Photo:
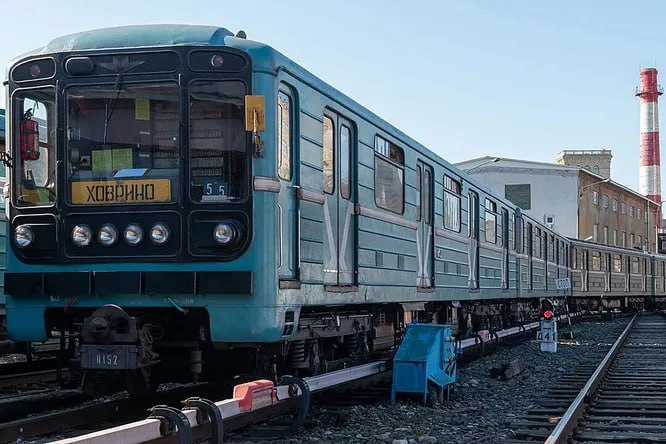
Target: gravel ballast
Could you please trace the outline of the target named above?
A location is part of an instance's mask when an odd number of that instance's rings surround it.
[[[534,338],[512,347],[504,347],[494,354],[477,359],[459,368],[455,394],[450,401],[433,407],[423,406],[414,401],[399,398],[394,406],[388,401],[343,408],[313,408],[302,430],[292,438],[272,442],[281,443],[366,443],[371,442],[399,444],[426,443],[499,443],[512,438],[511,424],[528,408],[532,407],[545,388],[557,381],[558,377],[575,368],[581,360],[594,351],[608,350],[631,318],[624,316],[612,321],[589,321],[573,325],[574,337],[578,345],[559,344],[557,354],[539,352],[539,345]],[[522,360],[525,368],[519,375],[504,381],[489,377],[490,370],[516,359]],[[568,326],[560,326],[560,339],[569,338]]]

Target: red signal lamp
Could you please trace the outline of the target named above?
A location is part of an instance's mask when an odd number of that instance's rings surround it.
[[[545,310],[543,313],[544,320],[545,319],[552,319],[554,314],[552,310]]]

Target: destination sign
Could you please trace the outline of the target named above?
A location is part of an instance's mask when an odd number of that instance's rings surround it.
[[[148,180],[129,180],[95,181],[78,182],[72,183],[72,203],[92,205],[101,204],[138,203],[145,203],[168,202],[171,200],[171,181],[168,179],[152,179]]]

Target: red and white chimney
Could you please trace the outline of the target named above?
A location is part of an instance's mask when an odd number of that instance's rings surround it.
[[[640,71],[641,84],[636,90],[636,96],[640,97],[640,129],[641,135],[639,177],[639,193],[656,202],[661,202],[660,154],[659,135],[658,102],[658,96],[663,93],[663,89],[657,83],[657,68],[645,68]],[[658,225],[661,226],[661,214],[658,214]]]

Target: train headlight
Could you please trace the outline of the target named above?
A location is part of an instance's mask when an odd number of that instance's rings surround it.
[[[30,246],[34,241],[34,233],[32,229],[27,225],[20,225],[16,227],[14,235],[14,240],[16,244],[19,248],[26,248]]]
[[[104,224],[100,229],[98,233],[97,238],[100,244],[107,247],[113,246],[117,242],[118,238],[118,231],[113,224]]]
[[[91,229],[86,225],[77,225],[73,228],[71,236],[72,241],[76,246],[80,247],[84,247],[89,245],[92,239],[93,235]]]
[[[170,231],[167,225],[158,221],[151,229],[150,234],[150,238],[153,244],[160,246],[165,244],[169,240],[170,236]]]
[[[213,231],[213,236],[215,241],[220,245],[227,246],[233,243],[237,239],[238,235],[237,231],[234,226],[230,223],[222,222],[217,224]]]
[[[137,224],[129,224],[125,229],[124,234],[124,238],[126,243],[131,246],[136,246],[140,244],[143,240],[144,235],[143,230],[141,226]]]

